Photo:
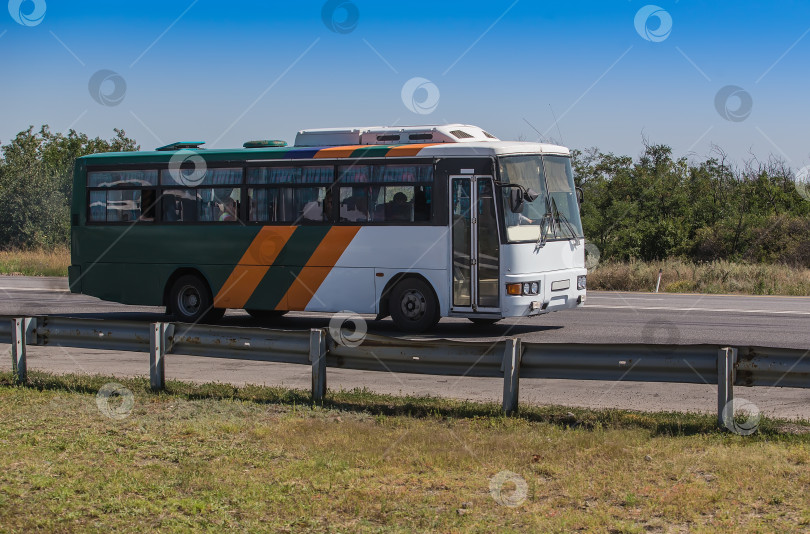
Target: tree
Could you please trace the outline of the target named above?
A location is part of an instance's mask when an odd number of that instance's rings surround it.
[[[35,134],[33,126],[21,132],[7,145],[2,146],[0,164],[0,249],[43,248],[65,245],[69,242],[69,220],[73,165],[76,158],[88,154],[102,152],[139,150],[138,145],[121,130],[115,129],[115,136],[109,140],[89,137],[71,130],[65,135],[51,132],[48,126],[44,125]]]

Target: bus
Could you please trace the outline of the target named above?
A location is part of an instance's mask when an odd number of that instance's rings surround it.
[[[281,141],[248,141],[240,149],[204,149],[201,142],[179,142],[150,151],[93,154],[76,159],[71,216],[70,291],[125,304],[164,307],[179,322],[217,322],[228,309],[242,309],[258,319],[271,319],[292,311],[331,313],[347,311],[391,318],[398,329],[419,333],[433,328],[442,317],[463,317],[481,326],[509,317],[530,317],[583,306],[586,298],[585,245],[579,211],[582,192],[575,187],[569,149],[560,146],[528,142],[504,142],[475,125],[452,124],[437,126],[328,128],[299,131],[292,147]]]

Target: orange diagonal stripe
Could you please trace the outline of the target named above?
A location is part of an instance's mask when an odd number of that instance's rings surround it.
[[[296,278],[288,290],[282,302],[286,302],[286,309],[293,310],[305,310],[310,301],[341,256],[359,231],[361,227],[347,226],[336,226],[331,228],[320,244]]]
[[[297,227],[279,226],[281,227],[263,227],[254,239],[228,278],[214,298],[214,307],[219,308],[243,308]]]
[[[355,150],[363,148],[369,148],[369,145],[356,145],[352,146],[343,146],[327,148],[319,150],[313,157],[313,159],[334,158],[348,158]]]
[[[388,151],[385,157],[407,157],[416,156],[424,148],[432,146],[436,146],[436,143],[430,143],[428,144],[417,144],[398,146],[393,147],[390,151]]]

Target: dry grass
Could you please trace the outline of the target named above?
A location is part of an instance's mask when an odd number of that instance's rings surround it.
[[[44,276],[67,276],[67,270],[70,263],[70,249],[66,247],[60,247],[52,250],[14,251],[0,251],[0,274],[9,275]]]
[[[660,291],[678,293],[734,293],[760,295],[777,295],[810,296],[810,269],[800,269],[779,265],[749,264],[721,261],[702,264],[697,264],[676,259],[672,259],[656,263],[649,263],[634,261],[628,263],[610,262],[601,263],[595,268],[589,271],[588,284],[589,289],[602,290],[635,291],[655,291],[659,268],[663,269],[662,281]]]
[[[0,379],[0,531],[137,531],[424,532],[648,532],[711,531],[802,532],[810,527],[810,436],[780,434],[769,421],[763,434],[743,438],[714,431],[711,416],[576,410],[573,418],[565,416],[567,408],[532,408],[513,418],[498,417],[497,407],[443,400],[387,397],[360,392],[331,393],[324,407],[311,407],[302,393],[266,388],[169,383],[169,394],[150,395],[146,380],[117,380],[134,392],[134,408],[124,420],[106,419],[97,408],[95,392],[106,379],[101,377],[57,377],[36,373],[29,388],[10,387],[8,374]],[[490,492],[491,479],[500,472],[513,471],[527,485],[526,499],[519,499],[511,482],[501,488],[514,507],[497,503]]]
[[[810,269],[800,269],[779,265],[749,264],[721,261],[711,263],[697,264],[677,259],[672,259],[657,263],[636,261],[626,262],[603,262],[589,271],[588,288],[596,290],[632,291],[654,291],[660,267],[664,270],[660,291],[678,293],[737,293],[741,294],[810,296]],[[70,250],[66,246],[52,251],[0,251],[0,274],[39,276],[67,276],[67,268],[70,263]]]

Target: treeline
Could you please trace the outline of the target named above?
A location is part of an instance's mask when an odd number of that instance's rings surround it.
[[[635,259],[654,261],[677,257],[695,262],[723,260],[810,267],[810,199],[805,199],[796,189],[794,172],[782,161],[774,158],[764,161],[750,160],[740,168],[729,165],[722,153],[698,163],[689,162],[686,158],[674,159],[670,147],[663,145],[648,145],[639,159],[602,153],[596,150],[575,153],[574,162],[576,181],[583,189],[585,200],[581,209],[585,236],[600,249],[602,258],[620,261]]]
[[[115,136],[111,139],[92,138],[71,129],[67,135],[52,133],[47,125],[35,132],[33,126],[17,135],[12,141],[2,146],[0,164],[0,250],[30,249],[48,249],[69,244],[69,219],[72,185],[73,166],[75,158],[88,154],[101,152],[138,150],[139,146],[121,130],[114,129]]]
[[[595,149],[574,152],[574,167],[577,184],[585,191],[582,215],[586,238],[600,249],[602,258],[620,261],[635,259],[652,261],[675,257],[697,262],[721,260],[773,263],[810,267],[810,200],[803,198],[796,189],[792,170],[781,160],[750,161],[739,168],[730,165],[722,154],[696,163],[683,158],[674,159],[671,148],[664,145],[647,145],[639,159],[602,153]],[[0,249],[47,249],[68,244],[73,162],[79,156],[100,152],[138,150],[139,146],[121,130],[115,129],[112,139],[92,138],[72,130],[66,135],[51,132],[47,125],[35,132],[33,126],[2,146],[0,164]]]

